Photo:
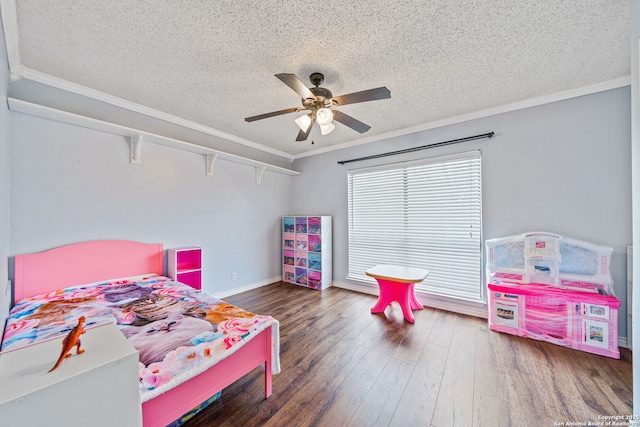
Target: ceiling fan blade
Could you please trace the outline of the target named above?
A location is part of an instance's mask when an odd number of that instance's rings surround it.
[[[289,113],[301,111],[303,109],[299,107],[292,107],[294,108],[290,108],[282,110],[275,111],[268,113],[263,114],[249,117],[245,118],[245,122],[250,122],[276,116]]]
[[[306,131],[300,130],[297,136],[296,141],[304,141],[308,138],[309,134],[315,123],[315,116],[312,116],[311,119],[310,123]]]
[[[340,106],[350,104],[375,100],[386,99],[391,97],[389,89],[388,90],[385,86],[381,87],[343,95],[332,98],[335,103]]]
[[[292,89],[304,99],[315,99],[315,96],[295,74],[280,73],[282,74],[276,74],[275,76]]]
[[[337,121],[351,128],[360,133],[365,133],[372,127],[352,117],[337,110],[333,110],[333,120]]]

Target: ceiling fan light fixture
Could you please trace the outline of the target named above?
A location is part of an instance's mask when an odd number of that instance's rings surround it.
[[[326,135],[330,133],[335,129],[335,125],[331,123],[330,123],[326,125],[321,125],[319,124],[321,132],[321,135]]]
[[[328,108],[321,108],[316,111],[316,120],[317,122],[321,127],[324,126],[330,125],[333,119],[333,112]],[[332,129],[327,132],[328,134]],[[324,132],[323,135],[325,134]]]
[[[302,107],[289,108],[244,118],[247,123],[268,118],[305,110],[309,113],[295,119],[296,125],[301,129],[295,141],[305,141],[309,136],[316,121],[323,135],[327,135],[335,129],[333,119],[361,134],[366,132],[372,127],[338,110],[331,110],[332,107],[390,98],[391,96],[389,89],[384,86],[357,92],[349,93],[334,97],[331,91],[320,86],[324,80],[322,73],[313,73],[310,78],[314,87],[308,88],[295,74],[281,73],[275,76],[295,92],[302,99]]]
[[[306,114],[302,116],[296,119],[295,118],[295,122],[298,126],[305,133],[311,124],[311,114]]]

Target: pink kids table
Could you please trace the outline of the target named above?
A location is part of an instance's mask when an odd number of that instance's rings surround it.
[[[379,285],[380,291],[379,297],[375,305],[371,309],[371,313],[378,313],[383,312],[392,301],[397,301],[400,305],[405,319],[411,323],[416,322],[411,310],[420,310],[424,308],[415,297],[414,284],[423,281],[429,273],[426,269],[391,265],[377,265],[367,270],[366,274],[371,277],[375,278]]]

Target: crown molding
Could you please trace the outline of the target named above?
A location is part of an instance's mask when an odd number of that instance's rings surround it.
[[[28,68],[21,63],[19,49],[19,37],[17,21],[16,0],[0,0],[0,9],[7,52],[10,77],[11,81],[25,79],[59,89],[118,107],[190,129],[278,156],[293,161],[291,154],[228,133],[167,113],[136,103],[81,85]]]
[[[21,65],[16,71],[11,71],[12,75],[18,76],[19,78],[28,80],[82,96],[154,118],[228,141],[236,143],[258,150],[282,157],[291,161],[292,157],[290,154],[207,126],[170,114],[81,85],[25,67]]]
[[[291,162],[298,159],[410,134],[495,115],[564,100],[631,85],[631,75],[620,77],[612,80],[557,93],[533,98],[422,124],[353,140],[293,155],[198,123],[157,110],[59,78],[33,70],[21,64],[19,50],[19,39],[16,8],[16,0],[0,0],[0,8],[8,58],[11,81],[25,79],[60,89],[155,118],[232,142],[288,159]]]
[[[5,37],[5,41],[8,59],[8,63],[10,72],[16,72],[21,66],[19,51],[19,42],[16,6],[15,0],[0,0],[0,9],[3,29]]]
[[[292,156],[294,160],[369,143],[455,124],[477,119],[551,103],[622,87],[631,85],[631,76],[627,75],[622,77],[604,82],[543,96],[537,97],[478,111],[447,118],[415,126],[361,138],[343,143],[329,146],[313,150],[298,154]]]
[[[210,127],[161,111],[81,85],[31,69],[22,64],[20,60],[18,25],[15,0],[0,0],[0,9],[9,65],[10,80],[14,82],[23,79],[28,80],[88,98],[171,123],[209,135],[269,153],[293,161],[290,154]]]

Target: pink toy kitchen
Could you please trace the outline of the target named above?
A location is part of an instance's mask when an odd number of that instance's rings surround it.
[[[618,341],[618,310],[621,302],[614,296],[610,268],[612,248],[540,231],[519,235],[487,240],[485,244],[487,257],[486,272],[489,306],[489,326],[492,330],[552,343],[608,357],[619,358]]]

